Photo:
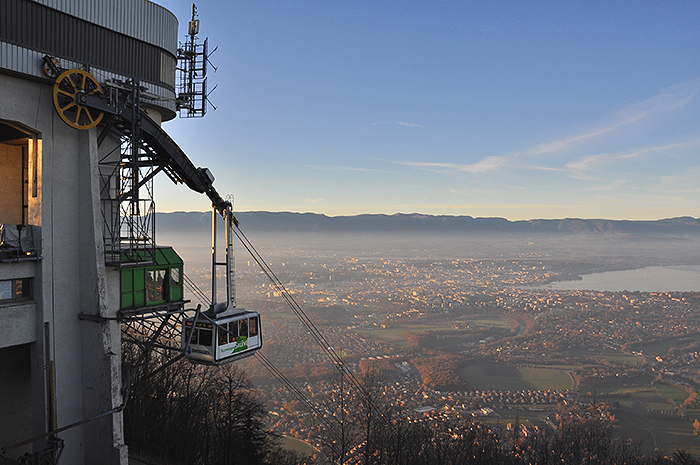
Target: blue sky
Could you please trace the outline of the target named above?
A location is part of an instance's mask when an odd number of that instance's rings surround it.
[[[197,2],[202,36],[219,49],[210,58],[219,70],[209,76],[209,86],[219,85],[210,97],[217,108],[201,119],[177,119],[163,125],[197,165],[209,167],[216,177],[215,187],[223,195],[233,193],[237,210],[316,212],[334,216],[367,213],[418,213],[501,217],[516,219],[579,217],[621,219],[654,219],[687,215],[700,218],[700,27],[700,2],[652,2],[344,1],[202,1]],[[208,209],[207,199],[163,178],[157,180],[156,200],[159,211]],[[159,2],[178,16],[183,40],[192,2],[164,0]]]

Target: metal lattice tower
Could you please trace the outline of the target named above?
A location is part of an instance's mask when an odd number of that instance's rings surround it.
[[[141,88],[138,82],[130,82],[126,89],[117,87],[111,89],[112,99],[124,101],[130,106],[132,115],[138,115],[130,121],[112,120],[105,130],[117,129],[120,134],[119,158],[107,156],[100,165],[102,192],[102,208],[104,220],[104,237],[106,260],[107,265],[120,267],[127,263],[135,264],[152,260],[153,250],[156,246],[155,233],[155,208],[153,178],[160,170],[159,165],[151,148],[141,138],[140,99]]]

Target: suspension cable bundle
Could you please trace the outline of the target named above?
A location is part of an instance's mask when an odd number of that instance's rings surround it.
[[[271,374],[286,386],[289,391],[303,403],[325,423],[328,428],[332,430],[333,433],[338,434],[340,433],[336,425],[335,425],[329,421],[328,416],[329,415],[338,423],[334,416],[328,412],[323,412],[308,399],[303,392],[298,389],[267,357],[263,354],[256,351],[255,356]]]
[[[234,230],[235,235],[264,273],[292,311],[308,331],[329,360],[342,376],[347,377],[350,383],[365,399],[369,408],[377,412],[393,431],[394,426],[386,416],[384,412],[375,405],[370,393],[345,363],[335,350],[270,267],[237,224]],[[322,411],[301,391],[262,353],[256,351],[255,356],[267,370],[295,396],[300,402],[308,407],[329,429],[334,434],[338,436],[342,433],[338,428],[343,426],[332,413]],[[211,304],[209,297],[195,284],[193,280],[183,273],[185,283],[189,290],[205,304]],[[334,423],[329,420],[329,416],[333,418]],[[333,449],[333,444],[329,444]]]
[[[328,412],[323,412],[300,390],[285,376],[283,372],[276,367],[264,354],[257,352],[254,354],[260,363],[303,404],[321,420],[333,434],[340,435],[338,427],[330,421],[329,417],[333,419],[337,424],[338,422],[334,415]],[[208,297],[196,284],[193,280],[185,274],[185,283],[190,291],[198,297],[201,301],[207,305],[212,305]]]
[[[347,376],[352,386],[358,390],[366,400],[369,408],[374,410],[393,428],[393,424],[389,422],[384,412],[375,405],[369,391],[362,384],[355,376],[353,372],[348,368],[340,357],[320,331],[311,320],[260,254],[238,226],[234,230],[236,236],[250,254],[297,317],[301,321],[329,359],[340,373],[341,376]]]
[[[202,303],[207,305],[207,307],[211,305],[211,300],[195,283],[189,276],[183,273],[184,278],[184,282],[190,292],[196,296]]]

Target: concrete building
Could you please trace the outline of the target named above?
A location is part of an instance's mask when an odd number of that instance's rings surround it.
[[[150,98],[142,104],[155,124],[176,117],[175,72],[177,57],[177,20],[171,12],[146,0],[1,0],[0,5],[0,222],[2,229],[0,252],[0,446],[4,457],[14,459],[26,453],[39,455],[42,449],[60,449],[56,436],[63,442],[61,464],[127,464],[127,448],[123,438],[121,351],[120,325],[115,319],[120,307],[120,272],[105,251],[108,223],[121,215],[110,201],[118,187],[110,185],[105,174],[105,160],[118,164],[121,135],[118,129],[104,130],[105,123],[81,130],[68,124],[56,107],[55,94],[56,72],[43,57],[48,56],[59,70],[84,69],[100,83],[138,79]],[[55,435],[41,436],[55,429],[73,425]],[[102,318],[80,319],[79,313]],[[17,446],[32,437],[37,440]]]

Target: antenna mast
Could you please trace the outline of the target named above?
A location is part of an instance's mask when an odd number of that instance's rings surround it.
[[[198,43],[198,37],[200,21],[196,18],[197,14],[196,6],[193,2],[192,6],[191,19],[188,24],[188,33],[185,42],[181,44],[177,51],[178,64],[176,70],[178,75],[176,106],[180,116],[186,118],[203,117],[207,111],[208,96],[215,88],[207,93],[207,64],[211,65],[215,72],[216,68],[209,61],[208,38],[202,43]],[[213,109],[217,108],[212,104]],[[215,49],[210,53],[214,53]]]

